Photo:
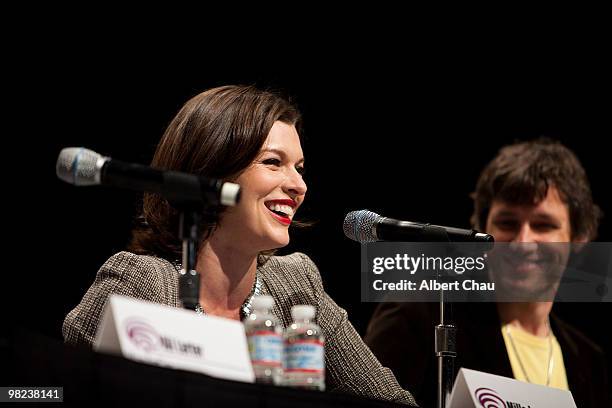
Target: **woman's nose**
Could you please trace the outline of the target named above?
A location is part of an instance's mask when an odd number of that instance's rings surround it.
[[[301,196],[305,194],[307,190],[307,186],[302,176],[298,171],[294,169],[287,177],[284,188],[293,195]]]

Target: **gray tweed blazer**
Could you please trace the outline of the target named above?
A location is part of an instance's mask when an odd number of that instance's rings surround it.
[[[325,351],[327,388],[331,391],[347,392],[376,399],[388,400],[412,405],[416,404],[411,394],[401,388],[390,370],[382,366],[366,345],[348,320],[346,311],[337,305],[324,290],[318,269],[309,257],[301,253],[296,253],[286,256],[273,256],[257,270],[262,283],[261,293],[272,295],[276,302],[272,312],[286,328],[291,322],[290,310],[293,305],[308,304],[316,306],[318,323],[326,339]],[[98,272],[94,282],[81,301],[66,317],[62,329],[66,343],[92,345],[105,304],[110,294],[114,293],[133,297],[174,307],[180,307],[178,296],[178,272],[173,264],[164,259],[125,252],[121,252],[108,259]]]

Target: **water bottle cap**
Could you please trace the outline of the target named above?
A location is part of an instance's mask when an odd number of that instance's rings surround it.
[[[313,319],[315,315],[316,310],[314,306],[310,305],[296,305],[291,308],[291,313],[294,320]]]
[[[255,296],[252,300],[252,304],[254,309],[257,310],[266,309],[270,309],[272,308],[274,304],[274,300],[272,296],[266,295],[258,295],[260,296]]]

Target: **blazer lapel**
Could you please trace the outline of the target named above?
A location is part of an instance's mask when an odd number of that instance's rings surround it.
[[[574,342],[565,328],[564,325],[553,312],[550,316],[551,326],[554,334],[558,341],[562,351],[564,364],[569,388],[574,397],[575,401],[587,401],[589,397],[588,394],[588,387],[586,382],[588,377],[591,373],[587,372],[581,363],[578,345]]]
[[[464,362],[466,367],[493,374],[513,378],[513,374],[503,338],[499,319],[495,303],[468,303],[464,309],[465,315],[458,319],[458,340],[466,350],[466,358],[461,358],[461,348],[458,347],[458,359]]]

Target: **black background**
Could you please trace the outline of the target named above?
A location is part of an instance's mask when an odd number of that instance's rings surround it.
[[[55,178],[55,159],[63,146],[83,146],[124,161],[148,163],[166,125],[186,100],[207,88],[227,84],[252,84],[284,90],[301,108],[305,121],[306,182],[309,188],[300,218],[318,221],[314,227],[293,233],[291,245],[282,252],[303,251],[318,264],[328,293],[349,312],[350,319],[362,335],[375,305],[360,303],[359,278],[359,245],[343,237],[341,223],[347,211],[365,208],[396,218],[468,228],[472,202],[469,197],[480,171],[504,143],[546,135],[559,139],[576,152],[590,176],[595,200],[609,216],[612,211],[609,189],[610,81],[610,65],[597,47],[585,42],[562,41],[556,46],[544,39],[528,52],[510,42],[473,48],[462,43],[416,47],[401,44],[387,52],[371,46],[366,53],[358,46],[348,51],[343,42],[329,43],[325,53],[310,49],[308,55],[283,47],[234,44],[225,47],[182,50],[171,43],[145,41],[143,37],[117,38],[79,38],[81,32],[39,33],[34,40],[11,45],[5,69],[4,201],[6,258],[2,291],[7,326],[24,325],[60,339],[63,316],[78,303],[103,261],[126,245],[140,195],[106,188],[75,188]],[[559,314],[612,353],[612,336],[605,326],[609,321],[610,304],[556,304]],[[598,240],[612,241],[610,218],[603,219]]]

